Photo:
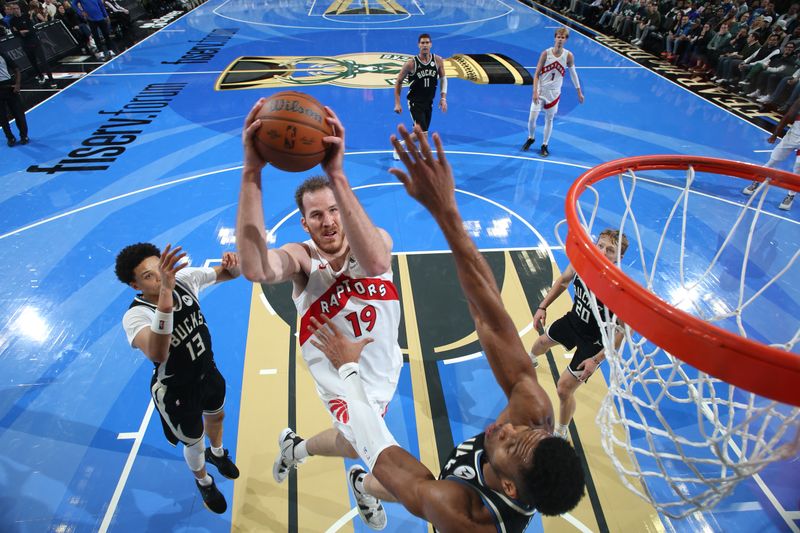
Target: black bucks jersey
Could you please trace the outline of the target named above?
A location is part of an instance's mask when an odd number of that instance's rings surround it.
[[[573,309],[567,314],[570,323],[579,334],[584,337],[594,339],[600,339],[600,328],[592,311],[590,300],[591,294],[580,277],[576,274],[573,279],[574,294]],[[597,306],[601,317],[606,317],[606,309],[603,303],[598,299]],[[609,317],[613,317],[613,313],[608,310]]]
[[[495,520],[495,524],[499,533],[521,532],[525,530],[531,518],[535,512],[534,508],[512,499],[486,486],[483,478],[482,467],[487,460],[484,451],[484,442],[485,434],[482,433],[461,443],[452,451],[440,473],[439,479],[457,481],[468,485],[478,492],[485,506],[489,509]]]
[[[414,58],[414,70],[408,74],[410,89],[407,97],[410,102],[422,102],[429,103],[433,101],[438,83],[439,73],[434,54],[431,54],[430,61],[424,64],[417,55]]]
[[[195,294],[180,279],[176,279],[176,284],[173,294],[173,330],[168,359],[163,363],[155,363],[155,379],[162,384],[172,386],[195,383],[210,369],[214,367],[211,338],[209,330]],[[145,306],[155,311],[157,306],[142,299],[139,294],[134,300],[130,307]]]

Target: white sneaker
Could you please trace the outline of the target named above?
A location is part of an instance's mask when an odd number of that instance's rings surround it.
[[[761,94],[759,90],[755,90],[747,95],[747,97],[752,98],[757,98],[761,97]]]
[[[273,477],[277,483],[282,483],[288,476],[291,470],[303,463],[305,459],[295,459],[294,454],[294,448],[304,440],[300,437],[290,428],[285,428],[280,435],[278,441],[280,452],[276,458],[273,467]]]
[[[759,184],[758,182],[754,181],[743,190],[742,193],[748,196],[752,195],[756,190]]]
[[[366,475],[366,471],[361,465],[353,465],[348,472],[348,483],[355,500],[356,500],[356,507],[363,521],[370,529],[377,530],[383,530],[387,524],[387,519],[385,511],[379,499],[366,493],[359,491],[356,487],[356,481]]]
[[[789,195],[788,193],[779,206],[779,209],[788,211],[790,209],[794,199],[795,195],[795,194],[790,193]]]
[[[565,426],[561,432],[557,426],[559,426],[558,425],[557,425],[554,431],[553,435],[562,439],[567,440],[568,440],[568,426]]]
[[[758,98],[757,97],[757,102],[764,104],[769,103],[770,101],[770,95],[765,95]]]

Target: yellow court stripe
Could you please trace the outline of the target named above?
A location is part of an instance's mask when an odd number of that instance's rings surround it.
[[[435,436],[426,376],[423,361],[423,354],[419,334],[412,288],[410,272],[406,253],[397,255],[398,260],[402,298],[402,302],[407,342],[415,412],[416,430],[420,455],[420,460],[434,475],[438,475],[440,468],[437,445]],[[429,523],[428,531],[433,533],[433,528]]]
[[[234,456],[242,475],[233,483],[234,494],[231,516],[231,530],[239,532],[259,532],[268,529],[275,531],[285,530],[288,522],[288,508],[289,502],[287,484],[279,485],[272,479],[272,465],[277,452],[277,437],[286,424],[285,416],[288,411],[288,350],[291,339],[289,326],[277,316],[269,314],[260,299],[262,291],[258,284],[254,284],[250,304],[250,316],[248,328],[242,382],[237,445]],[[260,371],[267,368],[275,369],[276,373],[262,376]],[[229,388],[228,394],[235,394]]]
[[[325,11],[324,15],[328,15],[332,13],[335,13],[344,2],[346,0],[335,0]]]
[[[419,334],[409,268],[406,254],[399,254],[398,259],[402,297],[403,310],[409,354],[409,361],[414,399],[416,423],[420,453],[420,461],[437,475],[440,470],[435,436],[426,376],[423,361],[423,354]]]

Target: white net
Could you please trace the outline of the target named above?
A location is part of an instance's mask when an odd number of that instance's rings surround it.
[[[618,258],[620,270],[666,303],[722,328],[800,356],[800,292],[797,281],[800,277],[798,240],[784,237],[799,234],[795,222],[778,216],[764,204],[771,187],[768,180],[744,203],[724,201],[704,191],[717,191],[720,185],[744,187],[743,181],[713,174],[696,173],[691,167],[686,171],[660,171],[639,175],[631,170],[609,177],[586,189],[578,204],[578,215],[588,236],[608,228],[621,230],[631,242],[627,255]],[[608,365],[609,395],[603,400],[597,419],[602,431],[602,444],[628,488],[669,516],[677,518],[713,507],[732,492],[739,481],[756,475],[770,463],[796,457],[800,446],[800,409],[755,395],[695,369],[638,334],[632,317],[624,325],[614,316],[601,316],[595,299],[592,309],[601,328]],[[615,347],[616,333],[623,333],[622,343]],[[604,302],[613,312],[615,301]],[[723,363],[737,366],[737,360]]]

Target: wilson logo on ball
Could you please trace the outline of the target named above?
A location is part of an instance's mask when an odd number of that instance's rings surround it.
[[[334,135],[333,129],[327,121],[327,113],[324,107],[314,98],[306,94],[294,91],[285,91],[273,95],[264,102],[257,116],[261,123],[254,140],[254,145],[263,159],[276,168],[292,172],[299,172],[307,170],[320,163],[326,154],[322,139]]]

